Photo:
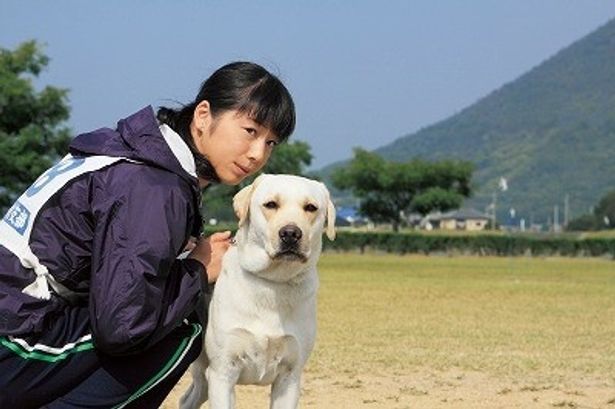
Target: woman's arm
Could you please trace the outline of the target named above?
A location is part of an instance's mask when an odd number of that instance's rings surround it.
[[[186,317],[194,310],[199,300],[208,288],[206,274],[203,264],[194,259],[177,260],[176,256],[180,253],[185,245],[196,209],[192,208],[191,192],[179,183],[174,175],[160,170],[138,165],[123,164],[107,171],[101,183],[102,188],[96,195],[102,204],[95,213],[96,223],[93,247],[90,310],[93,339],[98,349],[109,354],[127,354],[144,350],[168,334]],[[121,167],[133,166],[129,175],[122,174]]]

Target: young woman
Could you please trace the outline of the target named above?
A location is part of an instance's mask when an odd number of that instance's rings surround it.
[[[198,240],[186,258],[177,258],[201,231],[200,189],[212,183],[237,184],[264,167],[275,145],[287,139],[295,127],[295,111],[290,93],[276,77],[254,63],[238,62],[223,66],[204,82],[194,102],[178,110],[160,108],[156,115],[150,106],[118,122],[116,130],[105,128],[77,136],[70,145],[70,154],[43,175],[19,198],[0,222],[0,407],[13,408],[157,408],[201,349],[207,299],[220,270],[221,259],[229,244],[229,232]]]

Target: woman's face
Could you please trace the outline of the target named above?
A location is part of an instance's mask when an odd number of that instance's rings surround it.
[[[223,112],[212,118],[206,103],[206,111],[199,109],[202,103],[196,108],[192,126],[192,133],[196,147],[210,162],[214,168],[222,183],[229,185],[237,185],[244,179],[260,170],[267,162],[278,139],[269,129],[257,123],[244,114],[234,110]]]

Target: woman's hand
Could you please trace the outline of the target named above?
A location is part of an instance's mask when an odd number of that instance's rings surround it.
[[[197,240],[195,245],[188,257],[199,261],[205,266],[209,282],[212,283],[216,281],[220,273],[221,269],[222,258],[231,244],[231,232],[229,231],[215,233],[206,238],[201,238]]]

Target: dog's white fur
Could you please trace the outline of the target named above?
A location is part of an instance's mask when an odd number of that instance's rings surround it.
[[[271,409],[296,408],[299,402],[301,373],[314,345],[316,333],[316,296],[318,281],[316,266],[321,250],[323,233],[325,224],[328,238],[334,239],[335,209],[324,184],[301,177],[288,175],[262,175],[252,184],[242,189],[234,198],[233,205],[240,222],[235,243],[225,254],[209,310],[209,318],[205,339],[205,350],[192,366],[193,383],[181,400],[180,409],[197,408],[208,399],[212,409],[230,409],[234,407],[234,385],[239,384],[271,385]],[[281,237],[285,228],[296,234],[299,228],[301,236],[291,250]]]

